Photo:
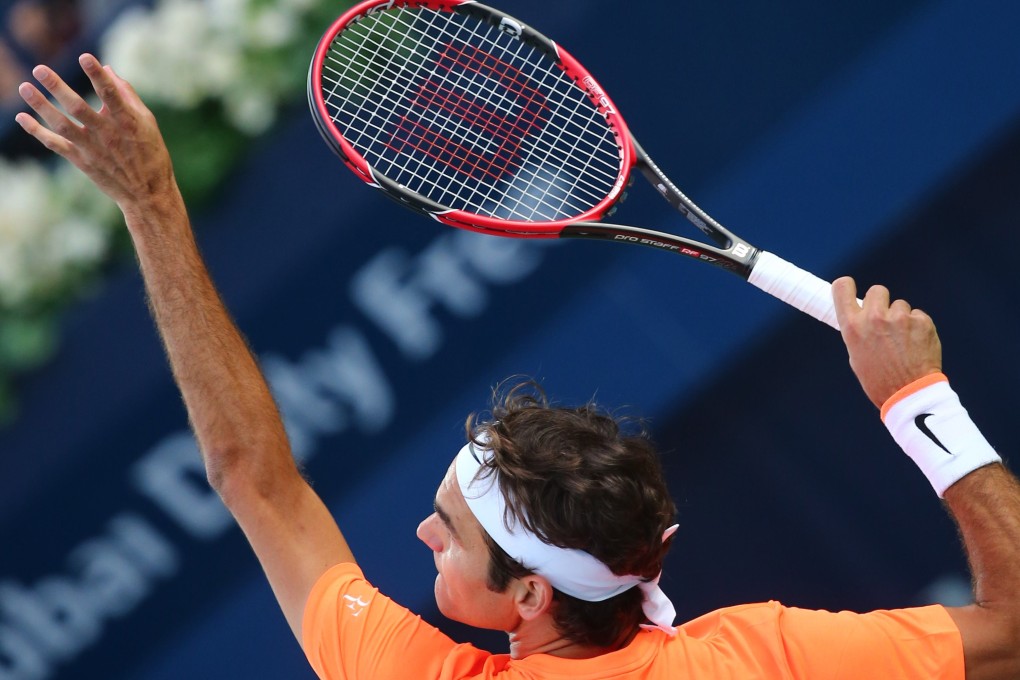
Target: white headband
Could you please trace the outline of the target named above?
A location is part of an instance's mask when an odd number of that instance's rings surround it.
[[[544,542],[506,513],[506,503],[497,481],[498,472],[494,472],[483,479],[477,477],[483,463],[493,455],[491,450],[477,447],[470,443],[463,447],[456,458],[455,471],[460,488],[469,508],[486,532],[507,554],[530,570],[546,578],[554,588],[568,595],[586,601],[596,602],[606,600],[637,585],[644,593],[643,611],[654,626],[674,636],[675,610],[671,602],[658,586],[659,576],[649,582],[636,575],[617,576],[603,563],[585,551],[554,546]],[[676,531],[674,525],[663,534],[664,541]],[[513,522],[513,529],[507,526],[507,521]]]

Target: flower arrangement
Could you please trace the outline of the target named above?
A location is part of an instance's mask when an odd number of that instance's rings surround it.
[[[208,198],[249,146],[250,140],[270,130],[282,111],[300,101],[313,46],[330,21],[351,3],[314,0],[157,0],[152,6],[134,5],[123,11],[98,40],[100,57],[133,85],[158,118],[186,199],[194,206]],[[127,248],[116,207],[75,169],[65,163],[51,163],[29,159],[12,162],[0,160],[0,426],[15,415],[14,379],[45,363],[58,346],[60,312],[94,288],[105,266]]]
[[[58,164],[51,170],[36,160],[10,162],[0,159],[0,316],[0,425],[12,417],[14,404],[12,377],[38,366],[51,355],[56,345],[57,315],[68,299],[82,296],[99,268],[109,255],[117,210],[84,176],[69,164]]]

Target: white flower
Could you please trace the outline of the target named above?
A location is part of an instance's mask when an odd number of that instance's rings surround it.
[[[0,302],[8,305],[19,304],[28,297],[40,274],[31,267],[31,260],[45,234],[49,209],[47,175],[36,162],[24,162],[13,164],[0,161],[0,219]]]
[[[243,55],[239,45],[233,44],[226,40],[216,40],[210,42],[203,55],[202,77],[204,82],[204,88],[209,96],[219,96],[241,77],[243,73]]]
[[[210,24],[219,32],[233,34],[239,36],[242,32],[245,18],[250,12],[250,0],[207,0],[206,7]]]
[[[101,38],[100,51],[105,61],[114,65],[119,75],[129,82],[144,96],[158,90],[159,84],[149,78],[150,64],[156,60],[154,33],[155,24],[152,20],[152,11],[135,5],[120,14],[118,18],[103,34]]]
[[[280,47],[293,40],[298,32],[298,24],[297,17],[292,13],[280,7],[267,6],[260,8],[252,15],[247,27],[246,41],[250,47],[257,49],[272,49]]]
[[[319,0],[278,0],[272,3],[253,0],[158,0],[152,9],[132,8],[124,12],[104,34],[101,49],[104,59],[113,64],[146,100],[176,108],[192,108],[205,101],[219,101],[229,123],[248,135],[263,133],[275,120],[282,96],[290,96],[295,79],[282,69],[289,68],[290,61],[259,58],[276,52],[292,44],[301,35],[301,21]]]
[[[113,227],[121,224],[120,213],[114,201],[107,196],[83,173],[68,163],[58,163],[51,175],[52,188],[51,201],[61,214],[72,214],[95,225],[96,229],[108,234]]]
[[[151,10],[133,8],[125,12],[104,34],[101,49],[104,60],[115,65],[125,79],[132,83],[144,98],[182,108],[191,108],[208,98],[216,97],[241,71],[242,45],[234,32],[217,29],[206,17],[206,5],[200,0],[164,0]]]
[[[303,15],[315,7],[318,0],[279,0],[278,6],[285,10],[292,12],[299,15]]]
[[[0,305],[12,307],[23,304],[35,295],[43,294],[61,285],[71,266],[91,266],[105,255],[109,238],[107,229],[110,200],[96,201],[95,192],[83,192],[68,181],[69,175],[50,174],[40,162],[30,160],[11,163],[0,160],[0,296]],[[98,222],[90,212],[102,217]]]
[[[106,234],[93,223],[73,216],[69,216],[54,226],[52,237],[49,242],[49,258],[55,267],[63,268],[70,265],[90,265],[105,255],[108,241]]]
[[[276,121],[276,105],[271,96],[263,90],[252,87],[246,87],[242,86],[231,89],[225,93],[223,104],[226,117],[236,128],[249,135],[253,136],[265,132]]]

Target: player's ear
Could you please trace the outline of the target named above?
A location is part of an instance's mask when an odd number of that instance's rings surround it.
[[[554,590],[545,578],[536,574],[531,574],[518,579],[514,582],[514,591],[515,603],[518,613],[523,620],[528,621],[533,620],[546,613],[552,607]]]

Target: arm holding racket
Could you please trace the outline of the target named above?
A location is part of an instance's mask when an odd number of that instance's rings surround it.
[[[895,439],[922,469],[946,504],[959,528],[966,549],[974,582],[975,604],[947,609],[962,634],[967,680],[1020,677],[1020,483],[1004,466],[969,418],[942,374],[941,345],[931,317],[900,299],[891,303],[888,290],[880,286],[870,288],[861,306],[856,299],[854,280],[842,277],[832,285],[835,307],[852,367],[869,399],[878,407]]]
[[[80,61],[103,105],[97,113],[49,68],[39,66],[32,72],[42,85],[82,126],[62,114],[35,86],[24,82],[18,92],[46,125],[24,112],[16,120],[34,138],[78,167],[121,208],[137,253],[151,308],[196,435],[210,481],[237,520],[259,558],[286,617],[298,639],[305,600],[315,581],[330,565],[355,561],[332,516],[297,470],[279,414],[257,363],[220,299],[198,251],[168,154],[154,117],[126,82],[90,55],[83,55]]]

